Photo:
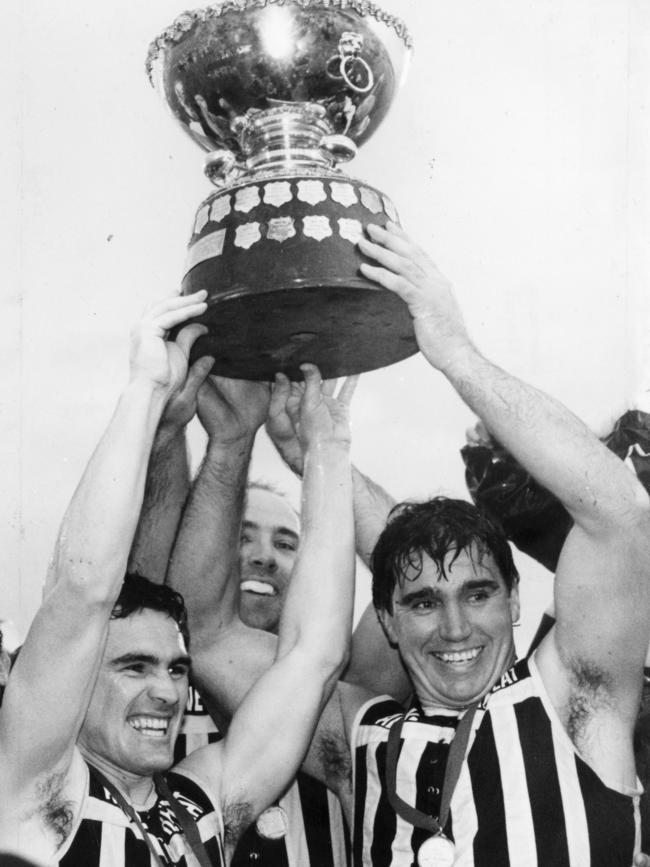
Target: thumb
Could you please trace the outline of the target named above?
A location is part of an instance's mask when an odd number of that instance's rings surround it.
[[[192,347],[196,340],[201,336],[207,334],[208,328],[204,325],[194,323],[184,327],[176,336],[175,341],[178,346],[186,357],[188,358]]]
[[[195,398],[199,389],[206,379],[214,363],[214,358],[210,356],[203,356],[196,361],[191,367],[188,373],[184,389],[191,400]]]

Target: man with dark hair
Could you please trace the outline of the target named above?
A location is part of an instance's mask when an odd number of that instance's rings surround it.
[[[514,572],[502,556],[506,543],[475,509],[444,500],[396,513],[379,544],[375,593],[380,621],[391,644],[398,647],[417,696],[407,713],[400,704],[355,685],[340,683],[324,712],[306,764],[351,801],[350,777],[340,757],[351,752],[354,764],[354,813],[353,856],[356,865],[401,867],[443,865],[628,867],[639,853],[638,787],[632,749],[632,728],[640,693],[650,607],[650,500],[633,475],[566,408],[487,361],[471,343],[449,282],[397,226],[370,226],[359,246],[366,259],[361,272],[408,303],[420,351],[527,469],[561,500],[575,522],[562,550],[555,583],[557,623],[532,657],[515,664],[513,629],[520,607]],[[243,684],[228,683],[229,696],[218,686],[220,661],[214,656],[214,671],[205,669],[203,687],[235,706],[245,693]],[[441,534],[428,519],[433,514],[449,528]]]
[[[175,622],[187,648],[191,645],[187,622],[187,613],[183,597],[171,588],[151,581],[147,578],[137,573],[127,572],[119,594],[111,612],[111,620],[123,619],[141,611],[147,609],[164,613]]]
[[[176,762],[208,743],[216,743],[228,727],[229,717],[214,699],[207,705],[195,684],[199,682],[207,645],[214,642],[216,656],[225,651],[220,638],[224,636],[235,676],[242,684],[246,681],[245,660],[256,646],[254,629],[277,635],[292,578],[301,536],[301,517],[277,487],[264,481],[246,482],[254,437],[269,413],[269,392],[267,384],[207,376],[207,369],[202,380],[194,379],[165,414],[158,431],[149,465],[145,498],[130,563],[161,582],[165,579],[173,543],[178,541],[168,579],[185,595],[190,613],[193,642],[194,674],[182,727],[176,743]],[[243,833],[230,862],[241,866],[252,862],[269,867],[342,867],[348,863],[348,837],[341,807],[335,795],[314,778],[300,772],[278,801]],[[208,438],[205,454],[195,480],[190,484],[184,429],[196,412]],[[286,415],[288,392],[275,386],[270,402]],[[243,652],[240,669],[232,642],[242,629],[237,651]],[[232,574],[232,588],[223,593],[224,580]],[[351,387],[342,396],[346,402],[353,396]]]
[[[306,528],[279,634],[273,665],[247,694],[222,741],[199,750],[169,771],[187,697],[191,660],[184,637],[184,612],[177,594],[133,577],[122,590],[127,558],[142,503],[146,467],[155,431],[167,401],[186,380],[190,348],[204,326],[186,325],[173,342],[165,339],[169,330],[206,311],[205,292],[185,297],[176,296],[152,307],[132,336],[130,381],[66,511],[52,564],[56,577],[35,618],[10,677],[0,712],[0,852],[64,867],[134,867],[141,864],[223,867],[244,827],[282,792],[296,771],[322,708],[345,661],[353,598],[353,539],[347,407],[322,393],[318,369],[303,365],[304,381],[295,414],[307,468],[303,498]]]
[[[435,563],[442,577],[446,578],[445,563],[448,552],[475,551],[478,564],[486,557],[492,557],[503,578],[509,594],[518,583],[519,578],[510,547],[500,527],[466,501],[437,497],[422,503],[406,503],[396,507],[389,516],[387,525],[374,548],[371,559],[371,568],[373,576],[373,604],[377,610],[391,610],[394,588],[409,566],[421,570],[424,554]]]

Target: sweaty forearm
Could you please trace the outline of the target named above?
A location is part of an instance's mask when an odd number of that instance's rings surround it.
[[[451,357],[442,371],[465,402],[483,421],[495,437],[539,482],[559,498],[576,522],[587,528],[596,528],[611,520],[615,522],[638,505],[642,490],[633,476],[618,459],[605,448],[581,421],[562,405],[542,392],[510,375],[487,360],[473,347],[469,345]]]
[[[278,655],[282,656],[287,650],[300,643],[327,660],[331,658],[338,666],[344,660],[351,632],[352,601],[354,596],[354,539],[352,505],[352,485],[348,445],[336,442],[321,444],[306,453],[302,497],[302,532],[300,546],[281,620]],[[349,616],[342,617],[341,611],[349,612]]]
[[[248,470],[254,437],[248,437],[226,444],[211,442],[187,503],[170,562],[167,582],[184,595],[190,621],[190,630],[194,637],[205,631],[206,635],[230,622],[236,613],[238,596],[237,571],[240,530]]]

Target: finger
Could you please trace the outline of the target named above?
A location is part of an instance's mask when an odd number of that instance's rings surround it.
[[[185,327],[177,334],[175,341],[179,348],[187,358],[194,343],[201,336],[207,334],[208,330],[206,326],[194,323]]]
[[[425,255],[423,251],[406,235],[406,233],[394,224],[390,224],[390,228],[370,223],[367,227],[367,232],[371,241],[376,243],[409,260],[420,255]]]
[[[209,356],[204,356],[197,360],[190,368],[183,390],[189,399],[193,401],[201,385],[204,383],[214,364],[214,358]]]
[[[332,397],[334,395],[338,381],[338,377],[334,379],[329,379],[323,381],[321,386],[322,394],[328,397]]]
[[[412,284],[405,278],[396,274],[385,268],[375,266],[365,263],[361,263],[360,268],[362,274],[372,281],[395,293],[408,302],[410,294],[413,289]]]
[[[286,412],[289,417],[293,428],[296,430],[299,418],[299,410],[304,388],[300,388],[302,384],[296,382],[292,382],[289,396],[286,405]]]
[[[204,302],[199,302],[182,308],[165,312],[160,314],[150,321],[153,326],[162,330],[167,331],[184,322],[200,315],[206,311],[208,305]]]
[[[205,302],[207,297],[207,290],[200,290],[189,295],[178,295],[176,294],[154,302],[147,308],[146,313],[147,317],[154,318],[168,311],[177,310],[196,303]]]
[[[322,400],[322,396],[321,389],[322,379],[320,371],[316,365],[304,363],[299,366],[303,374],[305,387],[303,401],[307,406],[316,407]]]
[[[351,401],[354,394],[360,378],[359,374],[346,377],[342,384],[337,396],[337,399],[346,406],[350,406]]]
[[[290,390],[287,402],[287,410],[290,407],[296,407],[301,401],[304,390],[304,383],[296,381],[292,381],[290,384]]]
[[[278,415],[284,410],[291,391],[291,383],[289,379],[284,373],[276,372],[271,392],[271,399],[269,409],[269,415]]]
[[[404,255],[388,248],[384,245],[362,237],[358,241],[359,250],[366,256],[385,268],[397,274],[401,273],[405,273],[407,268],[410,264],[410,260]]]
[[[405,240],[411,241],[404,228],[394,221],[388,220],[385,225],[385,229],[389,232]]]

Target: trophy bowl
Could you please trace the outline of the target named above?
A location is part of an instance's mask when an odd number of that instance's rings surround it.
[[[227,0],[216,5],[182,14],[151,46],[146,64],[150,80],[186,133],[207,153],[205,171],[217,189],[198,208],[191,235],[182,287],[184,295],[206,288],[209,308],[198,320],[209,329],[195,344],[192,358],[211,354],[215,359],[214,372],[229,377],[269,380],[277,370],[299,379],[301,362],[315,362],[327,378],[389,365],[418,351],[406,304],[358,272],[363,258],[356,244],[369,223],[399,222],[397,212],[389,198],[379,190],[344,173],[338,166],[350,160],[383,120],[406,70],[412,43],[403,23],[366,0]]]

